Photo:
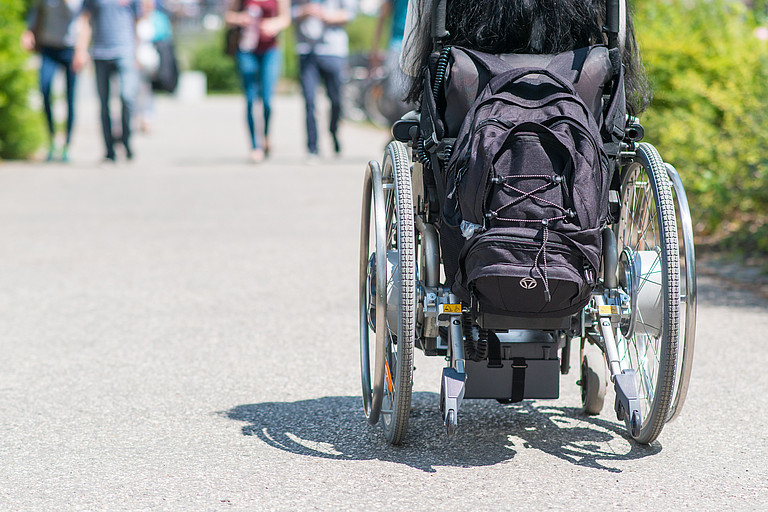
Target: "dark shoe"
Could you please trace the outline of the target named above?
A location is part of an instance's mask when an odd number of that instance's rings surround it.
[[[123,142],[124,147],[126,155],[126,159],[130,161],[133,159],[134,155],[130,146],[127,142]]]
[[[334,149],[335,154],[338,155],[341,153],[341,147],[336,133],[332,133],[331,135],[332,137]]]

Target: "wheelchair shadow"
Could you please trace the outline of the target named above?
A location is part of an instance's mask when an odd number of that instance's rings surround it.
[[[659,453],[662,446],[657,442],[650,446],[639,445],[627,437],[623,425],[596,417],[583,416],[578,408],[545,406],[538,402],[504,405],[488,400],[465,400],[462,407],[458,434],[451,438],[446,437],[437,408],[439,397],[434,393],[420,392],[413,395],[408,432],[403,446],[390,446],[384,438],[380,426],[370,427],[363,414],[360,397],[338,396],[291,402],[269,402],[237,406],[220,414],[230,419],[247,423],[242,428],[243,435],[257,437],[268,445],[291,453],[338,460],[380,460],[404,464],[426,472],[434,472],[437,466],[472,467],[487,466],[511,461],[520,450],[535,449],[579,466],[621,473],[612,463],[642,458]]]

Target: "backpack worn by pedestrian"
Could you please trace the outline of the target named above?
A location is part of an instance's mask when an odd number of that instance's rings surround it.
[[[240,40],[242,33],[242,27],[235,25],[227,26],[224,32],[224,52],[226,55],[234,57],[239,49]],[[244,0],[237,0],[234,11],[239,12],[243,11],[244,7]]]
[[[422,110],[427,112],[427,123],[422,119],[421,132],[431,161],[438,164],[433,172],[441,190],[441,224],[447,229],[460,229],[465,240],[458,255],[447,254],[444,246],[443,257],[458,257],[458,266],[452,290],[476,312],[539,317],[563,317],[577,312],[588,303],[600,268],[602,245],[601,232],[607,222],[610,179],[626,114],[611,95],[622,78],[620,60],[601,45],[556,55],[490,55],[455,47],[443,53],[435,68],[436,86],[426,87]],[[450,138],[450,117],[462,119],[457,135]],[[434,114],[442,110],[446,121]]]
[[[174,44],[172,40],[161,40],[154,43],[159,56],[159,67],[157,72],[152,81],[152,86],[153,90],[174,93],[178,85],[179,73]]]

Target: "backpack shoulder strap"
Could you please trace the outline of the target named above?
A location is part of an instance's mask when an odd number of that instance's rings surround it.
[[[438,143],[445,135],[445,129],[434,97],[432,93],[432,77],[428,67],[425,73],[422,101],[421,107],[422,109],[422,114],[420,118],[420,126],[421,134],[427,146],[426,150],[430,150],[432,146]]]
[[[611,49],[609,55],[614,73],[614,77],[613,84],[607,104],[604,110],[603,137],[605,142],[612,142],[618,146],[618,142],[622,140],[624,136],[626,109],[626,97],[624,79],[624,72],[620,54],[618,49]]]
[[[446,132],[452,136],[456,135],[471,106],[490,78],[489,72],[482,62],[474,58],[473,52],[454,46],[451,50],[451,61],[449,66],[444,90],[445,102],[445,112]]]

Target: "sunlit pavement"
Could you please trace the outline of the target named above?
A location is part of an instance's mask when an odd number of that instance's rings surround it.
[[[367,159],[380,157],[388,134],[364,125],[343,125],[343,155],[332,158],[327,134],[320,131],[325,157],[315,165],[305,164],[303,110],[299,96],[276,97],[271,158],[259,165],[249,164],[243,100],[237,96],[188,101],[159,97],[153,133],[135,135],[135,160],[104,167],[96,98],[82,87],[71,163],[1,163],[0,173],[0,510],[587,510],[760,510],[768,507],[768,445],[763,417],[768,405],[767,309],[765,300],[707,277],[700,281],[699,333],[691,388],[681,418],[666,426],[657,443],[647,448],[631,442],[611,411],[612,393],[599,417],[579,414],[578,351],[573,350],[571,374],[561,377],[561,399],[502,406],[494,401],[465,401],[456,437],[446,439],[436,410],[441,360],[417,354],[412,415],[405,445],[394,449],[364,419],[360,397],[357,327],[357,266],[362,172]]]

